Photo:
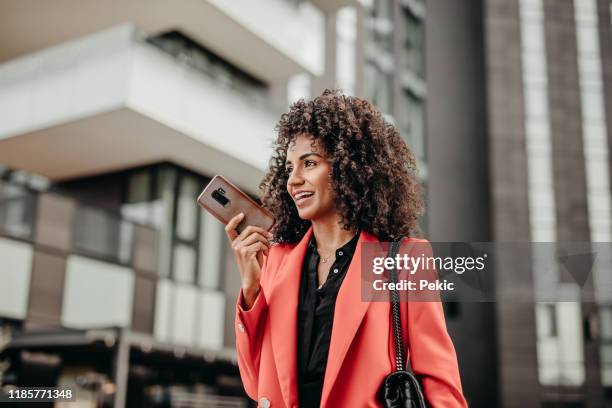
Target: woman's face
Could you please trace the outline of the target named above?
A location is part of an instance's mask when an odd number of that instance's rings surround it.
[[[314,138],[307,134],[300,134],[288,148],[285,166],[288,174],[287,189],[297,208],[300,218],[311,221],[335,215],[333,192],[330,182],[329,175],[331,171],[331,167],[327,161],[324,150]]]

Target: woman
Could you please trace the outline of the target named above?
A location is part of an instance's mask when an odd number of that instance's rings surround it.
[[[242,286],[236,305],[236,338],[239,368],[247,394],[263,407],[381,407],[377,394],[385,377],[394,370],[393,336],[389,302],[361,302],[361,243],[387,241],[419,232],[417,220],[423,206],[413,156],[393,125],[387,123],[368,101],[327,90],[312,101],[299,100],[281,117],[270,169],[261,184],[264,205],[274,213],[277,223],[272,233],[249,225],[240,235],[235,231],[243,216],[239,214],[225,227],[241,274]],[[432,407],[465,407],[454,348],[446,329],[442,307],[438,302],[405,302],[401,306],[402,322],[413,370],[421,379],[424,395]]]

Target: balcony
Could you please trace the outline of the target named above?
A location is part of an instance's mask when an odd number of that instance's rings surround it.
[[[54,182],[118,170],[154,162],[170,161],[202,174],[222,173],[253,192],[266,168],[278,112],[262,103],[255,103],[249,95],[216,79],[189,63],[183,62],[147,41],[147,36],[131,24],[125,24],[0,65],[0,109],[3,113],[3,120],[0,124],[0,162],[13,168],[41,174]]]
[[[69,41],[126,22],[133,22],[150,36],[177,29],[187,33],[195,40],[234,64],[269,82],[285,80],[292,75],[305,72],[315,75],[322,75],[324,46],[322,13],[307,1],[296,7],[285,1],[277,0],[263,0],[255,2],[248,0],[183,0],[175,2],[162,0],[99,1],[93,0],[69,1],[7,0],[0,7],[0,61],[5,61]],[[345,2],[334,0],[333,4]]]

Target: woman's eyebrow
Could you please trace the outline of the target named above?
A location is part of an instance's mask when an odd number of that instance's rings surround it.
[[[301,155],[298,159],[298,161],[302,160],[312,155],[315,156],[322,157],[320,154],[312,152],[311,152]],[[290,164],[291,162],[291,160],[286,160],[285,165]]]

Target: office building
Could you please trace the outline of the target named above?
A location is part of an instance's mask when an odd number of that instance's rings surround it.
[[[610,242],[610,172],[609,145],[612,114],[612,60],[610,2],[606,0],[487,0],[467,2],[428,2],[426,39],[428,98],[427,128],[429,175],[429,238],[434,241],[453,241]],[[609,270],[593,274],[582,289],[573,281],[560,281],[574,295],[573,302],[537,302],[501,301],[493,303],[468,303],[454,305],[448,321],[458,351],[464,386],[474,406],[527,407],[603,407],[612,404],[611,313],[609,304],[597,302],[597,292],[606,285]],[[498,294],[514,289],[533,290],[539,270],[529,260],[517,259],[511,267],[498,268],[495,278]],[[520,273],[532,269],[534,274]]]

